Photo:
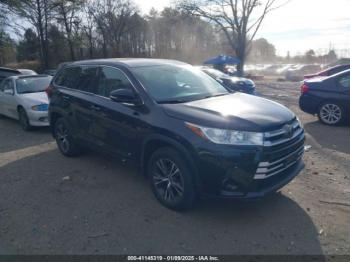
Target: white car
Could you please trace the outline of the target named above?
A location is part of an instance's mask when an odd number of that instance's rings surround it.
[[[0,114],[20,121],[22,128],[26,131],[30,130],[34,126],[49,126],[48,115],[48,105],[49,103],[47,95],[45,91],[51,81],[52,77],[45,75],[38,75],[26,76],[20,75],[18,76],[12,76],[3,80],[0,85]]]
[[[17,69],[17,71],[18,71],[23,75],[38,75],[35,71],[28,69]]]

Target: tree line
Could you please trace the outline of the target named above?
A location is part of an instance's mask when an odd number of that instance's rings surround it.
[[[243,73],[243,67],[257,32],[268,13],[275,9],[276,0],[180,0],[175,8],[165,8],[161,13],[153,9],[146,15],[141,15],[138,8],[132,0],[0,0],[0,8],[2,12],[0,19],[1,45],[0,55],[3,63],[14,58],[10,51],[15,48],[17,60],[39,60],[42,69],[54,67],[61,62],[80,59],[110,57],[140,57],[173,58],[194,63],[201,62],[208,57],[222,53],[236,55],[242,62],[239,70]],[[11,28],[18,32],[24,32],[23,36],[18,43],[14,42],[4,28]]]
[[[276,4],[278,0],[179,0],[176,7],[168,7],[159,12],[153,9],[146,15],[141,15],[137,5],[131,0],[0,0],[0,64],[5,65],[11,62],[34,61],[40,61],[37,70],[56,68],[61,62],[89,59],[115,57],[144,57],[176,59],[196,64],[201,63],[208,58],[222,53],[237,56],[242,62],[238,69],[242,74],[245,61],[260,63],[280,61],[281,62],[316,62],[320,60],[329,60],[328,57],[318,59],[311,51],[304,56],[280,58],[276,56],[276,48],[265,39],[254,39],[266,16],[273,10],[277,8]],[[15,41],[13,34],[21,35]],[[330,53],[330,57],[334,57],[334,53]]]

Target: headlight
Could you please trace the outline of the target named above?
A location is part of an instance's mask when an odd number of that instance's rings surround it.
[[[48,104],[42,104],[40,105],[36,105],[31,107],[32,110],[35,111],[48,111]]]
[[[186,123],[186,126],[195,133],[195,134],[216,144],[231,145],[257,145],[262,146],[264,142],[264,134],[262,133],[250,132],[240,131],[228,130],[212,128],[204,127],[196,125],[190,123]]]

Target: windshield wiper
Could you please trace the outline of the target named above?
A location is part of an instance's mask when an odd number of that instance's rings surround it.
[[[203,99],[211,98],[216,97],[224,96],[230,94],[228,93],[220,93],[218,94],[205,96]]]
[[[177,99],[173,99],[175,100],[166,100],[158,101],[159,104],[175,104],[184,103],[188,102],[188,101]]]

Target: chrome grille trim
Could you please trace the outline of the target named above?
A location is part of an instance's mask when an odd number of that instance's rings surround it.
[[[300,147],[296,150],[288,155],[281,158],[276,161],[269,163],[271,162],[261,162],[258,167],[257,171],[254,177],[255,180],[261,180],[269,178],[278,174],[286,170],[298,162],[302,157],[304,153],[304,145],[301,146],[303,147]],[[283,163],[280,163],[287,159],[294,155],[296,156],[296,160],[287,164]]]
[[[289,138],[281,138],[277,140],[273,141],[270,141],[274,138],[285,134],[286,132],[283,128],[281,129],[269,132],[265,132],[264,135],[264,146],[269,147],[279,145],[294,139],[300,135],[304,132],[301,126],[298,121],[299,120],[296,120],[291,124],[293,128],[293,135]]]
[[[304,152],[304,144],[303,146],[294,151],[288,155],[278,160],[271,163],[269,162],[262,162],[259,164],[259,168],[264,167],[268,167],[279,163],[280,162],[281,162],[288,158],[297,153]]]

